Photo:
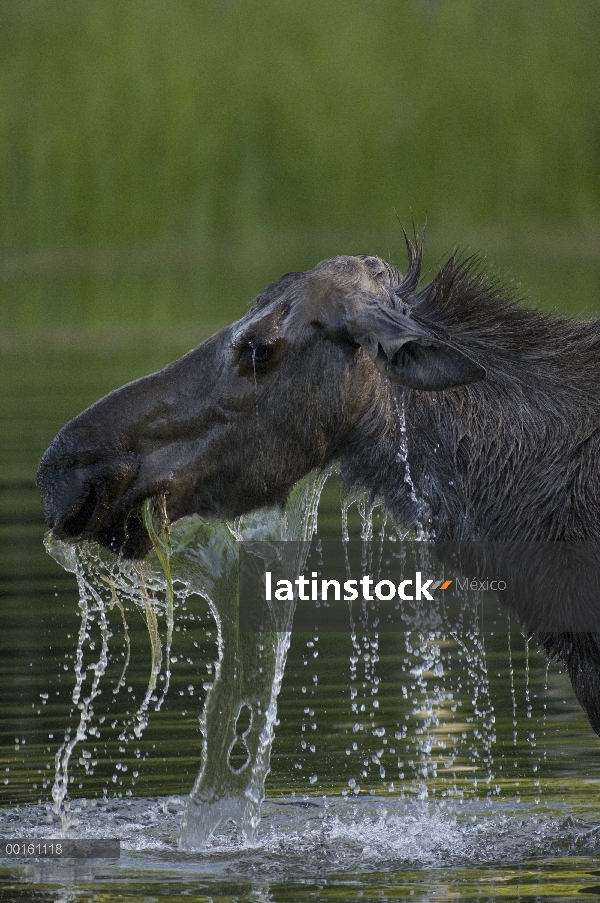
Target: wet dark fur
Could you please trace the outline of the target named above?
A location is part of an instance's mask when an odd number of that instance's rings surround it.
[[[521,308],[496,285],[487,283],[476,260],[459,263],[452,259],[426,288],[407,293],[401,283],[397,292],[412,308],[414,320],[435,324],[437,333],[486,366],[486,379],[468,386],[428,393],[396,388],[394,393],[400,405],[404,397],[411,472],[416,486],[430,503],[436,536],[459,539],[600,540],[600,321],[572,321]],[[400,523],[410,522],[413,510],[400,477],[403,466],[394,463],[398,441],[389,397],[372,411],[360,439],[354,438],[349,453],[343,455],[345,476],[350,485],[367,486],[384,501]],[[418,271],[419,254],[414,252],[408,272]]]
[[[397,405],[405,404],[410,471],[418,494],[427,500],[431,510],[433,531],[439,540],[547,540],[586,541],[600,539],[600,320],[576,321],[554,317],[520,307],[499,285],[487,282],[476,259],[459,262],[452,259],[426,288],[416,289],[421,254],[414,252],[410,262],[411,292],[400,285],[398,295],[413,308],[414,319],[435,323],[440,336],[451,336],[452,343],[486,365],[486,380],[436,394],[396,389]],[[368,487],[386,506],[399,524],[415,523],[419,515],[404,486],[404,463],[394,463],[399,441],[393,404],[388,397],[369,414],[362,436],[356,436],[342,457],[344,482],[353,490]],[[596,732],[600,734],[600,635],[596,633],[541,633],[536,636],[548,655],[566,664],[577,696]]]

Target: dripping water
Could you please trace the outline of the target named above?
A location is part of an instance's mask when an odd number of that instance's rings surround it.
[[[517,708],[514,675],[514,671],[512,657],[511,628],[510,613],[507,613],[507,629],[508,651],[508,664],[510,684],[511,704],[512,706],[513,746],[516,747],[518,742],[517,725]]]
[[[469,791],[461,763],[468,759],[473,792],[493,793],[495,724],[483,638],[475,615],[480,599],[466,602],[465,631],[458,635],[408,626],[402,660],[403,687],[409,702],[406,719],[392,726],[381,709],[384,651],[381,635],[370,611],[350,612],[350,680],[347,710],[351,725],[346,753],[351,775],[342,794],[352,798],[380,790],[423,801],[434,795],[461,797]],[[310,539],[316,534],[318,504],[327,473],[315,474],[284,512],[261,512],[215,529],[191,522],[167,531],[159,510],[153,509],[155,538],[164,543],[164,561],[151,563],[134,566],[112,562],[103,551],[90,547],[66,547],[77,557],[74,566],[83,599],[81,638],[77,655],[75,700],[83,727],[64,740],[53,797],[67,831],[72,824],[67,796],[69,760],[77,743],[100,729],[94,720],[95,694],[83,674],[102,680],[111,637],[110,618],[113,611],[125,625],[126,662],[113,693],[124,685],[130,649],[126,623],[132,609],[143,613],[151,640],[152,666],[144,700],[119,734],[125,743],[141,737],[154,710],[162,705],[170,675],[169,637],[181,602],[200,594],[210,606],[217,629],[217,652],[210,687],[222,680],[226,646],[226,618],[215,594],[220,581],[227,580],[227,562],[237,541],[265,537]],[[234,728],[230,749],[250,750],[256,714],[265,716],[253,755],[256,768],[243,793],[243,808],[221,809],[221,817],[230,817],[245,826],[242,833],[248,839],[256,838],[277,714],[277,699],[289,644],[289,631],[284,631],[280,645],[273,650],[274,671],[262,709],[242,693],[232,708],[231,721]],[[357,504],[364,567],[375,568],[388,527],[384,514],[365,498],[342,505],[342,530],[346,544],[351,540],[348,519],[351,504]],[[302,753],[317,759],[320,723],[316,706],[306,699]],[[92,651],[87,638],[92,622],[103,631],[103,645],[92,666],[84,666]],[[317,660],[320,636],[316,633],[306,641],[306,659],[314,663],[313,684],[318,684]],[[190,847],[201,846],[213,829],[205,819],[200,830],[190,830]],[[229,759],[224,763],[234,778],[250,775],[254,765],[245,763],[235,771]],[[307,792],[318,789],[319,775],[315,767],[306,770]],[[509,637],[509,661],[514,725],[516,730],[516,697]],[[211,732],[205,709],[200,723],[203,744]],[[468,724],[462,733],[453,728],[453,717]],[[187,819],[203,819],[193,807]],[[204,770],[196,783],[197,791],[208,774]],[[427,543],[423,543],[423,562],[427,561]],[[527,675],[526,705],[531,703]],[[393,525],[387,538],[397,540]],[[209,746],[203,745],[205,762]]]
[[[75,684],[72,694],[73,705],[79,710],[78,726],[74,732],[67,728],[64,741],[55,758],[55,776],[52,794],[54,811],[60,818],[64,834],[72,826],[67,799],[70,761],[76,745],[88,739],[101,736],[100,723],[95,722],[95,705],[101,692],[100,683],[106,672],[109,660],[109,646],[113,633],[109,625],[111,609],[116,608],[121,619],[126,650],[124,665],[112,693],[113,699],[124,685],[131,649],[126,612],[138,609],[146,622],[151,646],[151,663],[146,692],[134,715],[123,719],[118,739],[126,743],[141,737],[148,722],[150,704],[159,709],[167,692],[170,673],[170,654],[173,626],[173,599],[165,599],[165,583],[161,575],[151,573],[148,567],[117,559],[92,544],[68,545],[47,536],[46,546],[51,555],[66,569],[76,576],[79,593],[80,624],[75,657]],[[96,644],[93,628],[96,622],[100,631],[101,649],[96,661],[86,663],[93,655]],[[165,644],[161,641],[159,621],[163,616],[167,624]],[[84,757],[86,773],[93,773],[94,761],[91,757]],[[165,680],[162,695],[156,695],[158,679]],[[85,686],[90,673],[92,677],[89,689]]]
[[[264,511],[236,520],[234,524],[209,526],[196,519],[186,519],[170,530],[163,502],[145,505],[144,518],[154,549],[154,557],[140,563],[127,562],[92,544],[68,545],[47,536],[46,549],[64,567],[75,574],[79,587],[81,623],[76,654],[73,702],[80,712],[76,732],[68,730],[57,755],[52,798],[65,835],[74,824],[69,812],[69,764],[76,745],[92,737],[99,738],[104,717],[95,720],[95,704],[109,659],[110,613],[116,608],[124,628],[125,662],[112,695],[116,696],[125,682],[131,651],[127,619],[131,611],[138,610],[146,622],[151,648],[151,664],[146,693],[134,716],[123,719],[118,739],[124,743],[140,739],[149,721],[151,709],[160,710],[168,691],[171,675],[171,650],[176,608],[192,596],[205,598],[217,628],[217,655],[200,722],[203,744],[203,764],[195,786],[197,804],[201,795],[208,764],[207,739],[216,730],[208,714],[210,697],[217,692],[225,671],[232,663],[232,685],[222,689],[232,706],[237,685],[235,676],[250,670],[243,662],[245,652],[238,633],[237,607],[237,543],[250,539],[310,540],[316,530],[319,499],[329,471],[314,473],[293,491],[285,511]],[[224,767],[225,779],[234,781],[221,810],[217,806],[207,815],[199,805],[189,807],[185,824],[188,846],[203,844],[220,821],[232,814],[245,836],[256,836],[277,712],[277,700],[289,644],[291,619],[254,651],[264,686],[263,697],[239,697],[230,727],[236,730]],[[247,746],[251,738],[255,744],[252,767],[235,769],[229,757],[239,738],[236,729],[241,711],[250,709],[249,725],[239,740]],[[95,648],[90,625],[98,621],[102,639],[99,660],[86,664]],[[89,674],[93,675],[89,690],[85,684]],[[243,770],[243,782],[234,783]],[[224,719],[217,711],[217,726]]]
[[[409,496],[415,507],[417,519],[415,531],[417,540],[423,541],[434,539],[432,524],[432,514],[430,506],[426,499],[417,494],[412,477],[409,461],[407,428],[406,423],[405,401],[403,393],[400,400],[394,395],[394,412],[397,420],[400,438],[399,447],[396,455],[396,459],[403,469],[403,480],[409,492]]]

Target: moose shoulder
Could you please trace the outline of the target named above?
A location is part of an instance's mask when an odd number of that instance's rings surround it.
[[[484,277],[475,263],[450,260],[427,286],[420,284],[421,249],[410,246],[407,273],[373,256],[336,257],[305,273],[290,273],[266,288],[246,315],[165,369],[112,392],[66,425],[43,457],[38,477],[48,523],[57,537],[69,541],[95,539],[128,557],[142,556],[150,547],[139,510],[144,499],[164,495],[170,520],[192,513],[228,519],[263,506],[283,503],[294,484],[311,470],[338,461],[346,489],[368,491],[402,526],[416,525],[419,515],[417,496],[428,500],[435,537],[440,541],[600,541],[600,322],[574,322],[521,308]],[[576,693],[595,730],[600,733],[600,634],[567,631],[540,633],[545,649],[565,661]],[[414,489],[405,481],[404,441],[407,445]]]

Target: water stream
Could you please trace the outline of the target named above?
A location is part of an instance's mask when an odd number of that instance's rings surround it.
[[[323,567],[324,545],[316,541],[318,502],[329,473],[314,473],[294,490],[285,511],[263,511],[230,524],[211,524],[192,517],[168,528],[159,509],[146,508],[156,553],[143,562],[127,562],[91,544],[69,545],[47,538],[48,551],[63,567],[77,576],[81,619],[74,665],[73,707],[79,714],[55,755],[55,776],[52,788],[53,809],[66,836],[81,825],[68,794],[73,755],[89,776],[97,765],[97,744],[108,721],[117,734],[124,756],[141,741],[153,712],[160,710],[169,691],[172,669],[178,658],[171,653],[175,623],[201,598],[213,623],[213,660],[200,702],[201,767],[182,812],[178,845],[181,850],[204,849],[224,832],[230,841],[256,842],[277,717],[277,702],[288,653],[296,598],[270,603],[271,627],[257,634],[241,627],[239,543],[250,543],[260,571],[276,567],[283,554],[287,574],[297,574],[309,566],[315,579]],[[460,601],[460,631],[447,627],[440,606],[408,602],[401,611],[404,653],[396,689],[405,713],[394,722],[389,701],[381,697],[386,675],[381,671],[385,618],[381,607],[364,601],[349,604],[338,628],[350,634],[348,732],[340,796],[350,800],[366,793],[407,800],[497,798],[506,779],[495,768],[496,715],[491,697],[485,643],[479,620],[480,596],[471,594]],[[377,574],[394,558],[407,567],[409,549],[381,511],[360,498],[356,505],[360,521],[360,572]],[[294,767],[307,774],[309,788],[320,780],[311,762],[322,740],[312,702],[317,688],[320,632],[316,617],[329,606],[322,600],[316,602],[314,628],[307,638],[305,663],[316,669],[302,690],[305,704],[298,754]],[[128,621],[136,614],[145,618],[151,655],[146,689],[139,702],[111,721],[110,703],[129,688],[127,670],[131,652]],[[99,705],[118,624],[122,664],[106,701]],[[433,564],[423,525],[417,534],[416,565],[426,574]],[[342,510],[346,577],[352,577],[347,503]],[[121,788],[128,765],[118,761],[111,782]],[[526,717],[532,716],[527,666],[525,674]],[[510,658],[513,725],[516,721],[514,680]],[[528,738],[535,756],[535,732]],[[198,696],[189,684],[190,702]]]
[[[216,660],[200,718],[202,738],[201,767],[186,808],[179,844],[182,849],[201,849],[220,824],[235,824],[245,840],[256,839],[277,714],[277,698],[284,672],[295,602],[277,604],[273,632],[254,634],[240,630],[238,582],[238,543],[251,540],[289,542],[299,560],[291,563],[292,569],[302,569],[302,553],[316,530],[319,498],[328,473],[312,473],[291,495],[285,510],[265,511],[239,519],[233,524],[207,524],[194,517],[161,532],[149,523],[156,553],[144,562],[126,562],[93,544],[68,545],[47,536],[48,552],[78,579],[81,619],[75,663],[75,684],[71,698],[80,715],[75,731],[68,730],[55,758],[55,778],[52,791],[54,813],[60,816],[63,834],[75,825],[68,798],[70,760],[78,744],[101,736],[101,724],[107,717],[95,718],[95,708],[110,655],[110,614],[116,609],[121,619],[128,652],[113,694],[117,694],[126,683],[130,648],[127,619],[136,608],[146,620],[151,648],[151,664],[146,692],[136,710],[120,724],[119,739],[125,747],[141,738],[153,708],[159,711],[169,690],[175,602],[179,609],[192,597],[202,597],[208,604],[216,629]],[[82,751],[87,773],[95,763],[90,751]],[[93,627],[99,628],[100,638],[99,644]]]
[[[559,883],[594,886],[594,876],[572,862],[589,863],[600,850],[594,815],[599,792],[591,773],[577,765],[577,787],[585,775],[585,794],[567,799],[563,744],[564,712],[556,708],[562,690],[555,672],[542,667],[519,634],[510,635],[506,617],[491,632],[481,630],[481,599],[477,593],[456,600],[460,622],[449,630],[439,607],[405,603],[401,631],[386,630],[384,607],[358,600],[345,607],[332,627],[323,598],[309,605],[299,631],[290,632],[295,602],[273,607],[274,630],[255,635],[241,629],[238,588],[240,543],[264,555],[257,568],[274,568],[283,540],[292,557],[285,563],[288,573],[328,574],[329,541],[318,538],[316,508],[327,474],[317,474],[297,489],[285,512],[264,512],[229,525],[208,525],[193,517],[165,529],[155,509],[155,538],[164,544],[143,563],[124,562],[95,546],[49,544],[52,555],[78,579],[81,625],[72,638],[77,647],[65,678],[71,682],[72,717],[52,719],[55,759],[47,796],[37,804],[2,810],[4,836],[120,837],[121,861],[80,864],[42,862],[10,867],[38,886],[86,887],[93,878],[95,891],[112,899],[116,888],[158,897],[170,887],[194,895],[205,881],[208,899],[294,899],[310,892],[332,901],[358,871],[364,899],[394,899],[418,884],[432,894],[471,893],[490,880],[523,882],[529,863],[544,860],[541,874]],[[378,509],[361,499],[344,508],[346,568],[378,574],[391,561],[406,569],[410,553],[424,573],[433,566],[428,542],[409,545]],[[138,793],[146,771],[161,762],[153,726],[174,701],[169,730],[173,747],[181,742],[175,715],[199,719],[197,764],[190,763],[189,793],[164,794],[164,778],[156,795]],[[117,744],[118,751],[101,793],[98,783]],[[138,647],[146,634],[145,675],[131,673],[145,661]],[[174,755],[164,761],[169,768],[183,767]],[[206,669],[202,686],[197,679],[199,660]],[[275,756],[275,773],[264,789]]]

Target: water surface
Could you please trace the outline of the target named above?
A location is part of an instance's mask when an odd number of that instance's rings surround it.
[[[144,695],[149,669],[148,633],[142,619],[129,618],[132,653],[125,685],[115,694],[125,649],[119,617],[112,622],[114,652],[101,701],[106,711],[99,734],[73,755],[70,794],[74,828],[84,835],[118,834],[124,842],[121,863],[0,865],[0,899],[90,899],[115,896],[125,888],[133,899],[164,898],[184,892],[199,900],[394,899],[408,895],[428,900],[451,896],[560,898],[581,892],[598,893],[599,743],[575,701],[568,678],[527,644],[515,625],[504,624],[463,648],[449,637],[378,635],[372,630],[293,634],[280,700],[264,817],[256,844],[248,847],[237,837],[218,837],[206,854],[182,854],[175,849],[185,800],[200,767],[199,715],[214,659],[215,635],[204,602],[176,611],[171,686],[160,712],[153,712],[139,744],[119,740],[120,725]],[[71,350],[41,342],[6,345],[1,364],[0,531],[0,832],[5,836],[59,830],[50,806],[55,753],[78,716],[72,700],[78,615],[76,583],[43,550],[44,523],[33,478],[39,457],[63,423],[109,389],[161,366],[197,341],[180,333],[125,348],[108,342],[104,348]],[[339,494],[332,479],[321,501],[320,531],[325,538],[341,534]],[[361,520],[354,511],[350,526],[358,536]],[[592,312],[589,296],[578,311]],[[580,280],[596,283],[596,272]]]

